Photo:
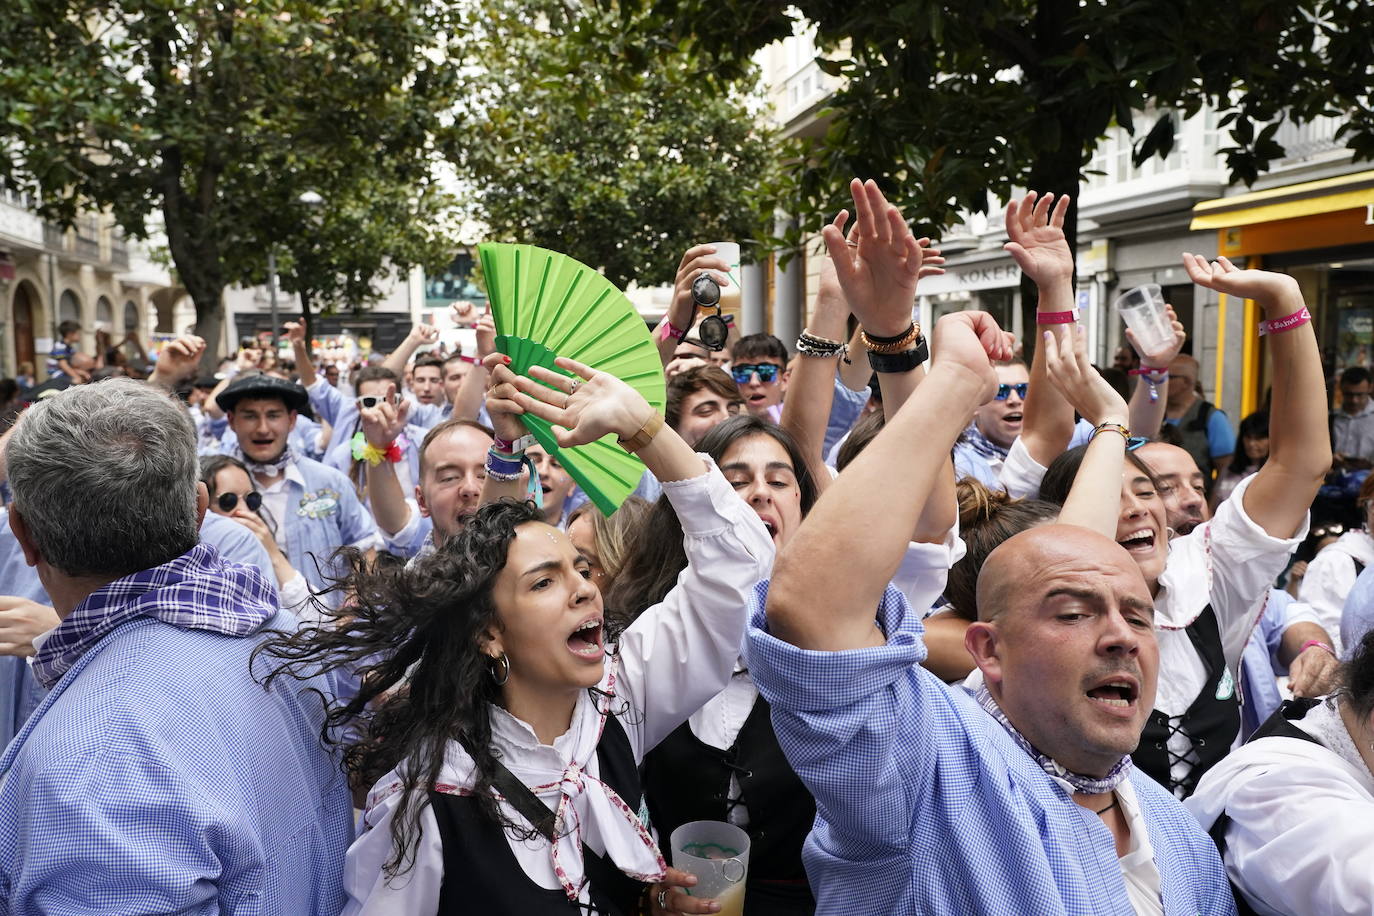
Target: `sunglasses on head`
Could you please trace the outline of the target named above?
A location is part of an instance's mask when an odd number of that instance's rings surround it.
[[[384,396],[361,396],[356,399],[357,404],[360,409],[373,409],[388,401]],[[394,405],[399,405],[401,399],[399,394],[392,397],[391,402]]]
[[[240,498],[238,494],[231,492],[220,493],[217,499],[217,504],[221,510],[227,513],[233,511],[238,504]],[[257,512],[262,503],[262,494],[257,491],[252,491],[244,495],[243,501],[250,512]]]
[[[730,371],[737,385],[750,383],[752,375],[757,374],[762,383],[772,383],[777,379],[780,368],[777,364],[735,364]]]
[[[996,400],[1006,400],[1010,394],[1014,389],[1019,398],[1024,399],[1028,389],[1028,383],[1018,383],[1016,384],[999,384],[997,392],[994,396]]]

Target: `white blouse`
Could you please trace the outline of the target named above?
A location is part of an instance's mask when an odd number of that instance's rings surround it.
[[[637,762],[693,712],[726,687],[744,635],[752,587],[770,573],[774,556],[773,542],[756,514],[734,491],[708,456],[702,456],[709,470],[700,477],[662,484],[683,528],[688,565],[663,601],[647,610],[620,637],[615,706],[629,705],[629,713],[618,718],[627,735]],[[389,882],[381,867],[392,852],[390,820],[401,798],[394,793],[365,813],[360,835],[348,851],[343,879],[348,896],[344,916],[405,916],[436,912],[443,878],[443,853],[435,816],[428,805],[420,815],[421,834],[411,869]],[[576,762],[588,776],[599,777],[599,764],[593,748],[586,760],[573,759],[582,731],[596,716],[594,705],[584,691],[574,713],[573,727],[550,746],[541,744],[527,724],[498,709],[493,710],[493,743],[504,752],[513,771],[521,759],[538,769],[564,771]],[[506,838],[521,868],[540,888],[560,888],[547,841]],[[606,841],[593,830],[582,837],[596,853],[606,853]],[[571,801],[578,814],[595,826],[596,816],[587,817],[585,792]],[[524,821],[502,801],[503,812],[518,824]],[[398,779],[394,771],[377,782],[379,789]],[[581,875],[569,875],[575,886],[581,884]],[[580,902],[591,903],[584,886]]]
[[[1310,561],[1299,590],[1298,599],[1314,608],[1323,627],[1331,637],[1338,656],[1344,654],[1340,637],[1341,623],[1345,602],[1357,578],[1355,560],[1367,566],[1374,566],[1374,538],[1361,529],[1344,533],[1340,538],[1323,549]]]
[[[1295,738],[1269,737],[1247,744],[1224,759],[1201,779],[1197,792],[1184,803],[1208,830],[1223,811],[1232,819],[1225,833],[1227,848],[1224,860],[1228,874],[1257,913],[1319,916],[1374,913],[1374,778],[1356,749],[1331,697],[1293,724],[1322,741],[1321,745]]]

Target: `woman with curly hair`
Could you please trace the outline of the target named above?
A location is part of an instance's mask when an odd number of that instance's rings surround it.
[[[727,684],[744,633],[749,590],[770,569],[774,550],[764,526],[709,459],[696,454],[635,391],[616,378],[570,361],[558,360],[576,378],[532,369],[538,381],[495,372],[493,392],[514,412],[527,412],[555,423],[560,446],[572,446],[614,435],[643,459],[677,512],[690,565],[675,588],[620,634],[607,631],[603,602],[586,562],[565,533],[545,523],[534,504],[506,500],[482,506],[459,534],[409,568],[368,566],[356,552],[344,586],[355,597],[322,627],[275,640],[265,651],[286,660],[276,674],[300,676],[324,669],[358,670],[361,685],[351,701],[331,703],[325,739],[346,742],[346,764],[357,784],[371,784],[360,835],[348,853],[345,914],[517,913],[524,914],[633,914],[642,903],[644,883],[666,880],[684,886],[695,880],[667,868],[644,822],[638,767],[645,754]],[[353,740],[335,738],[341,728],[353,732]]]

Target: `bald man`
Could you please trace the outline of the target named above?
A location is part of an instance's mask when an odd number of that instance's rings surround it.
[[[1234,432],[1224,411],[1207,401],[1198,392],[1199,364],[1191,355],[1180,355],[1170,364],[1165,422],[1178,427],[1185,449],[1194,459],[1202,473],[1209,491],[1216,470],[1229,464],[1236,445]]]
[[[826,491],[778,558],[772,581],[760,587],[745,656],[787,758],[817,801],[817,819],[802,853],[821,913],[1235,913],[1217,850],[1178,801],[1129,762],[1155,699],[1158,663],[1151,598],[1138,566],[1114,541],[1084,529],[1055,525],[1024,531],[991,553],[978,584],[979,620],[969,626],[965,644],[985,679],[979,694],[945,684],[922,667],[924,594],[910,602],[887,582],[919,550],[936,594],[963,547],[950,531],[954,479],[948,450],[980,404],[992,399],[999,381],[990,360],[1005,359],[989,316],[963,312],[943,317],[935,329],[934,365],[903,407]],[[865,311],[864,299],[845,288],[857,313]]]

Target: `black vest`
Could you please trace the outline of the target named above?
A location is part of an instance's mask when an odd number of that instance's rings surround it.
[[[1208,424],[1211,414],[1216,408],[1200,396],[1179,419],[1176,427],[1182,441],[1182,446],[1194,459],[1198,467],[1202,471],[1209,493],[1213,482],[1212,477],[1213,465],[1210,442],[1208,435]]]
[[[1239,732],[1241,720],[1238,686],[1227,670],[1215,614],[1210,603],[1185,631],[1202,660],[1208,677],[1204,688],[1182,716],[1170,717],[1158,710],[1153,710],[1142,733],[1141,741],[1131,756],[1135,765],[1178,797],[1185,798],[1193,792],[1201,776],[1225,756]],[[1193,751],[1199,761],[1182,781],[1176,781],[1171,774],[1171,762],[1176,759],[1167,746],[1168,738],[1182,728],[1191,740]],[[1217,698],[1218,687],[1225,683],[1231,686],[1226,698]]]
[[[475,798],[429,791],[429,799],[438,823],[443,850],[444,874],[437,916],[467,916],[471,914],[518,914],[522,916],[565,916],[582,911],[561,889],[542,888],[524,873],[510,848],[504,829],[483,815]],[[600,780],[610,786],[635,812],[642,808],[643,795],[631,745],[615,716],[607,716],[597,751]],[[586,857],[585,874],[591,881],[590,898],[604,916],[634,916],[644,885],[625,875],[605,856],[596,856],[584,846]]]
[[[1293,738],[1320,744],[1316,739],[1303,730],[1291,724],[1292,720],[1303,719],[1307,712],[1323,700],[1316,698],[1300,698],[1283,701],[1279,708],[1250,736],[1246,743],[1251,743],[1259,739],[1272,736]],[[1223,810],[1208,832],[1224,861],[1226,850],[1225,834],[1231,819]],[[1231,885],[1239,916],[1258,916],[1232,881]]]
[[[644,759],[644,784],[652,820],[663,844],[680,824],[698,820],[726,821],[730,808],[729,787],[732,774],[739,780],[740,802],[748,808],[748,825],[744,828],[750,839],[749,868],[745,907],[747,916],[813,914],[815,905],[801,860],[802,845],[815,820],[815,802],[787,761],[772,730],[768,703],[759,696],[730,750],[717,749],[697,739],[686,722],[677,728]]]

